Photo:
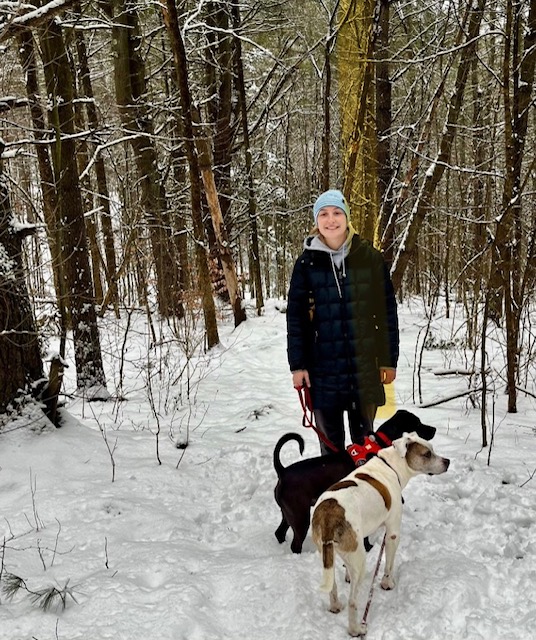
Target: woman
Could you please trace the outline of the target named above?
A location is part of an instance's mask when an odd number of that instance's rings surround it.
[[[372,432],[377,407],[386,403],[383,384],[391,384],[395,378],[399,351],[399,338],[396,300],[387,267],[380,252],[356,234],[349,220],[350,211],[346,200],[339,190],[329,190],[319,196],[313,207],[315,227],[304,243],[304,251],[295,264],[288,294],[287,319],[288,359],[295,388],[310,387],[317,427],[338,450],[345,447],[344,412],[348,414],[351,442],[362,443],[364,436]],[[329,453],[330,449],[320,441],[321,453]]]

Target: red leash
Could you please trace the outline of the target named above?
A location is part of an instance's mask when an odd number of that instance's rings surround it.
[[[335,446],[314,424],[313,417],[314,418],[312,400],[310,390],[306,385],[301,387],[295,387],[299,396],[304,415],[302,421],[302,426],[312,428],[323,443],[334,452],[338,454],[339,450]]]
[[[366,622],[372,600],[375,580],[377,576],[379,569],[383,553],[385,546],[385,535],[384,535],[377,562],[374,574],[372,580],[368,598],[362,620],[362,624],[366,624]]]

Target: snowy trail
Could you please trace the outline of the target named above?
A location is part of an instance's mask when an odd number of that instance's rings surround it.
[[[176,436],[181,415],[162,415],[161,466],[156,463],[154,422],[135,366],[127,374],[127,398],[116,413],[111,403],[93,406],[111,442],[115,443],[116,481],[111,483],[111,462],[101,434],[87,406],[72,400],[68,408],[73,417],[63,429],[34,434],[22,429],[0,435],[0,511],[6,543],[3,552],[4,570],[23,576],[31,587],[70,582],[78,604],[70,601],[65,611],[41,611],[22,593],[0,603],[0,640],[52,639],[185,640],[317,640],[346,638],[347,610],[336,616],[327,611],[327,597],[318,590],[321,572],[319,557],[309,537],[300,556],[291,554],[288,541],[280,546],[273,535],[280,516],[272,495],[276,479],[272,464],[273,445],[287,431],[300,431],[306,441],[305,456],[318,455],[314,434],[301,428],[301,410],[286,367],[284,316],[271,307],[263,318],[252,318],[235,331],[225,326],[222,343],[197,391],[189,445],[183,455],[166,436],[171,422]],[[508,416],[498,429],[489,467],[486,452],[479,453],[479,412],[455,402],[422,411],[411,406],[412,356],[418,328],[413,310],[402,309],[403,358],[396,386],[398,403],[438,428],[434,449],[453,460],[449,471],[440,477],[417,477],[406,487],[401,542],[395,565],[396,589],[384,593],[377,584],[370,613],[368,640],[488,640],[493,637],[523,640],[532,638],[536,617],[532,595],[536,576],[536,481],[522,485],[536,466],[533,402],[526,400],[517,416]],[[439,351],[431,351],[425,359],[425,391],[441,395],[461,383],[433,377],[432,370],[445,365]],[[289,443],[283,451],[284,465],[298,458],[298,449]],[[377,543],[367,559],[371,572],[379,550]],[[338,572],[341,594],[346,600],[347,591],[340,566]],[[370,583],[368,576],[360,598],[362,612]]]

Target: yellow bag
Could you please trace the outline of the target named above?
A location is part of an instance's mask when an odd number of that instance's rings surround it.
[[[385,405],[378,407],[376,418],[384,420],[390,418],[395,414],[396,410],[395,387],[394,389],[395,384],[393,381],[392,383],[384,386],[386,401]]]

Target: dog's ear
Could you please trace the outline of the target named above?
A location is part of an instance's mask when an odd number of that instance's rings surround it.
[[[418,436],[416,432],[410,433],[404,433],[402,437],[397,439],[393,442],[393,446],[402,459],[406,456],[407,450],[410,443],[415,441]]]

